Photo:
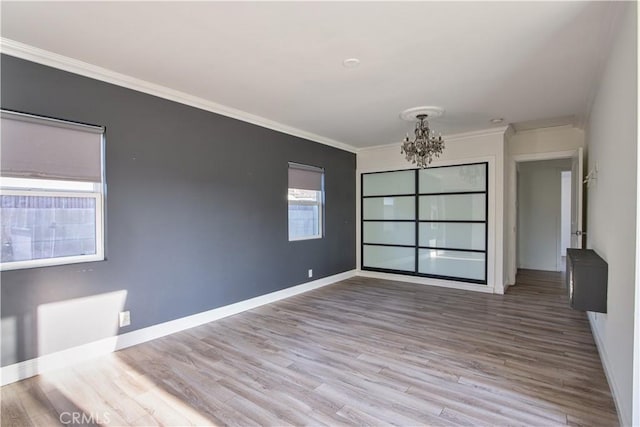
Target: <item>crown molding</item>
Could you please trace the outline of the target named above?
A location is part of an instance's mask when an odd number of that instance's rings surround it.
[[[474,138],[485,136],[504,135],[510,126],[508,125],[501,126],[484,129],[465,132],[447,135],[443,135],[443,139],[445,138],[449,141],[453,141],[458,140]]]
[[[441,137],[447,142],[488,136],[499,135],[504,135],[510,125],[502,126],[485,129],[445,135]],[[369,151],[382,150],[401,146],[399,145],[403,142],[400,141],[393,143],[361,148],[356,153],[364,153]]]
[[[514,129],[513,135],[520,135],[534,133],[552,132],[557,131],[570,129],[574,129],[581,132],[584,132],[584,129],[579,127],[575,124],[562,124],[564,125],[540,127],[531,129],[517,130]]]
[[[221,115],[308,140],[357,154],[358,149],[351,145],[293,127],[256,115],[183,92],[107,69],[6,38],[0,37],[0,53],[87,77],[148,94],[179,103]]]

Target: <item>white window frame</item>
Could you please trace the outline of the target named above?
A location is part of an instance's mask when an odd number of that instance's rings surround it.
[[[34,189],[16,190],[7,190],[3,188],[0,192],[2,195],[44,197],[68,197],[91,198],[95,199],[96,247],[96,253],[92,254],[27,260],[6,262],[0,263],[0,271],[23,269],[50,266],[87,262],[100,261],[104,260],[104,240],[103,201],[102,192],[82,192],[60,191],[51,191]]]
[[[297,237],[291,238],[289,235],[289,241],[299,241],[306,240],[321,239],[324,235],[324,217],[323,213],[324,207],[324,187],[323,190],[317,192],[321,194],[319,194],[318,201],[302,200],[290,200],[287,196],[288,202],[288,207],[292,204],[296,205],[307,206],[318,206],[318,223],[318,234]],[[288,230],[290,225],[288,221]]]

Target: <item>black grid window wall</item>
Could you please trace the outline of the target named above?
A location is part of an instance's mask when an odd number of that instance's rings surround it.
[[[361,175],[361,237],[361,268],[365,270],[394,273],[482,284],[487,284],[488,163],[477,163],[409,170],[367,173]]]

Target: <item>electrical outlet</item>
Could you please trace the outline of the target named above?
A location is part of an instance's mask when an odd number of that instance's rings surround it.
[[[310,269],[308,271],[308,277],[311,278],[313,277],[313,271],[314,270]]]
[[[130,319],[130,311],[119,312],[119,327],[122,327],[129,326],[131,322]]]

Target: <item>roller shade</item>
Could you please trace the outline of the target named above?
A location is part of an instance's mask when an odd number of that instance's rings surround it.
[[[289,182],[288,187],[290,188],[319,191],[322,191],[322,185],[324,170],[321,168],[293,163],[289,163],[288,174],[288,178]]]
[[[0,117],[0,175],[5,177],[50,179],[97,182],[102,181],[102,139],[104,128],[44,118],[18,113],[2,111]]]

